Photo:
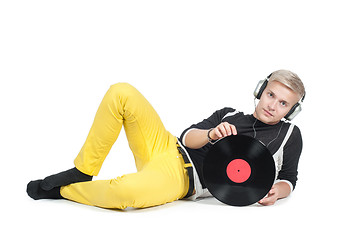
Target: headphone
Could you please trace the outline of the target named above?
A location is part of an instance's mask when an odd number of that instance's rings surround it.
[[[284,118],[290,121],[300,113],[302,109],[301,105],[305,98],[305,94],[304,94],[300,101],[295,104],[285,116]],[[254,91],[254,96],[256,99],[260,99],[262,94],[266,87],[269,81],[269,80],[273,73],[272,73],[265,78],[267,79],[261,80],[260,80],[256,87]]]

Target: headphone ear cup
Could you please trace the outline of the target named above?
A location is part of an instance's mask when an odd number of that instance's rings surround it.
[[[254,91],[254,97],[258,99],[260,99],[261,96],[268,83],[268,80],[266,79],[262,80],[260,80],[256,87]]]
[[[291,109],[285,116],[284,118],[287,120],[291,121],[295,117],[302,111],[302,108],[300,103],[296,103]]]

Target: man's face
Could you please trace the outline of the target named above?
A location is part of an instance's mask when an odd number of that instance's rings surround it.
[[[253,115],[259,120],[266,124],[273,125],[278,123],[290,110],[300,99],[299,95],[281,83],[277,81],[272,81],[267,84],[267,86],[263,92],[259,102],[257,106]]]

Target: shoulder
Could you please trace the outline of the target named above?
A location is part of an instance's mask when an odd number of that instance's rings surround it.
[[[219,112],[225,114],[236,111],[236,109],[229,107],[225,107],[223,108],[218,110],[215,112]]]
[[[293,124],[289,124],[292,125],[293,125],[293,129],[292,131],[291,138],[293,135],[293,137],[302,139],[302,136],[301,131],[299,127]]]
[[[242,115],[242,116],[244,115],[243,112],[241,112],[233,108],[227,107],[224,108],[220,110],[223,112],[222,115],[222,122],[225,118],[234,116],[238,115]]]
[[[302,141],[302,136],[301,131],[299,127],[293,124],[288,123],[289,125],[289,127],[293,127],[291,134],[290,132],[289,140],[287,142],[286,146],[291,147],[291,146],[294,147],[300,148],[302,149],[303,142]]]

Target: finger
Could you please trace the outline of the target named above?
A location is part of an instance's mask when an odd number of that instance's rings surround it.
[[[264,205],[268,202],[264,199],[266,198],[264,198],[259,201],[258,202],[259,204]]]
[[[220,124],[218,128],[221,134],[222,134],[221,137],[223,137],[227,136],[227,131],[224,125],[222,124]]]
[[[275,198],[271,196],[272,197],[268,197],[264,198],[258,202],[260,204],[266,206],[272,205],[274,204],[276,200]]]
[[[230,125],[227,121],[226,123],[225,121],[224,126],[225,127],[227,136],[230,136],[232,134],[232,130]]]
[[[237,135],[237,131],[235,126],[234,125],[230,125],[231,129],[233,135]]]
[[[234,135],[238,134],[237,133],[236,129],[234,125],[230,124],[227,122],[225,122],[224,125],[227,131],[227,136],[229,136],[233,134]]]
[[[264,206],[268,206],[273,205],[273,203],[264,201],[261,202],[261,201],[258,203]]]
[[[222,138],[222,134],[219,129],[218,127],[214,129],[214,132],[217,138],[214,140],[221,138]]]
[[[226,123],[222,123],[221,126],[223,137],[228,136],[228,124]]]

